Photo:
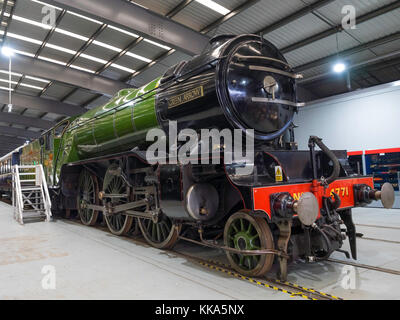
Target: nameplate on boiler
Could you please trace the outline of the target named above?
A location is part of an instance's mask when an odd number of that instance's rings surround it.
[[[204,96],[204,90],[203,86],[201,86],[191,90],[175,96],[169,99],[168,102],[168,109],[173,108],[186,103],[200,98]]]

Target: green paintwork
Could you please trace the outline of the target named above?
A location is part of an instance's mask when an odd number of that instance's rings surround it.
[[[159,86],[160,77],[138,89],[125,89],[120,91],[106,104],[93,109],[80,116],[65,120],[48,131],[41,138],[45,138],[49,135],[50,146],[49,150],[37,140],[24,147],[22,151],[22,164],[43,163],[49,185],[57,185],[62,166],[69,163],[114,153],[127,151],[144,144],[147,131],[152,128],[159,127],[156,115],[155,98],[156,90],[149,92]],[[57,126],[68,124],[62,134],[56,135]]]

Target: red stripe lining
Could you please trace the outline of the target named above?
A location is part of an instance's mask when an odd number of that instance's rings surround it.
[[[400,152],[400,148],[390,148],[388,149],[383,149],[369,150],[365,151],[365,154],[368,155],[376,154],[387,153],[393,153]]]
[[[363,155],[363,151],[354,151],[352,152],[347,152],[348,157],[350,156],[354,156]]]

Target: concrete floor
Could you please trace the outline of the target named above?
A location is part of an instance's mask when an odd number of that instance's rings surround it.
[[[116,237],[104,231],[61,220],[50,223],[38,223],[21,226],[13,220],[11,206],[0,202],[0,299],[249,299],[301,299],[287,294],[256,286],[252,284],[203,267],[173,254],[139,244],[130,239]],[[400,276],[356,268],[351,283],[355,287],[346,289],[342,286],[343,278],[343,265],[325,262],[313,264],[298,263],[290,266],[289,281],[347,299],[399,299]],[[355,222],[361,225],[357,229],[367,237],[400,242],[400,229],[393,229],[370,227],[375,225],[400,228],[400,210],[391,210],[364,208],[355,210]],[[359,262],[392,269],[400,270],[400,243],[358,239]],[[176,249],[181,252],[188,252],[204,257],[221,256],[220,252],[180,243]],[[41,282],[45,276],[42,272],[43,266],[54,266],[56,273],[56,290],[44,290]],[[345,259],[343,254],[335,253],[334,258]]]

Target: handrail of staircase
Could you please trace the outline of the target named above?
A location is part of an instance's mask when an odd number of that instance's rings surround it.
[[[43,166],[41,165],[36,166],[39,167],[40,175],[42,184],[41,186],[43,190],[44,194],[45,201],[44,201],[46,216],[46,221],[49,222],[52,215],[51,210],[51,200],[50,196],[46,179],[44,172]]]
[[[17,210],[17,212],[19,219],[19,221],[22,225],[23,223],[23,218],[22,213],[23,207],[22,192],[19,174],[19,166],[15,164],[13,174],[15,180],[14,181],[14,188],[16,189],[15,192],[17,193],[17,197],[15,198],[16,202],[17,202],[14,210]]]

